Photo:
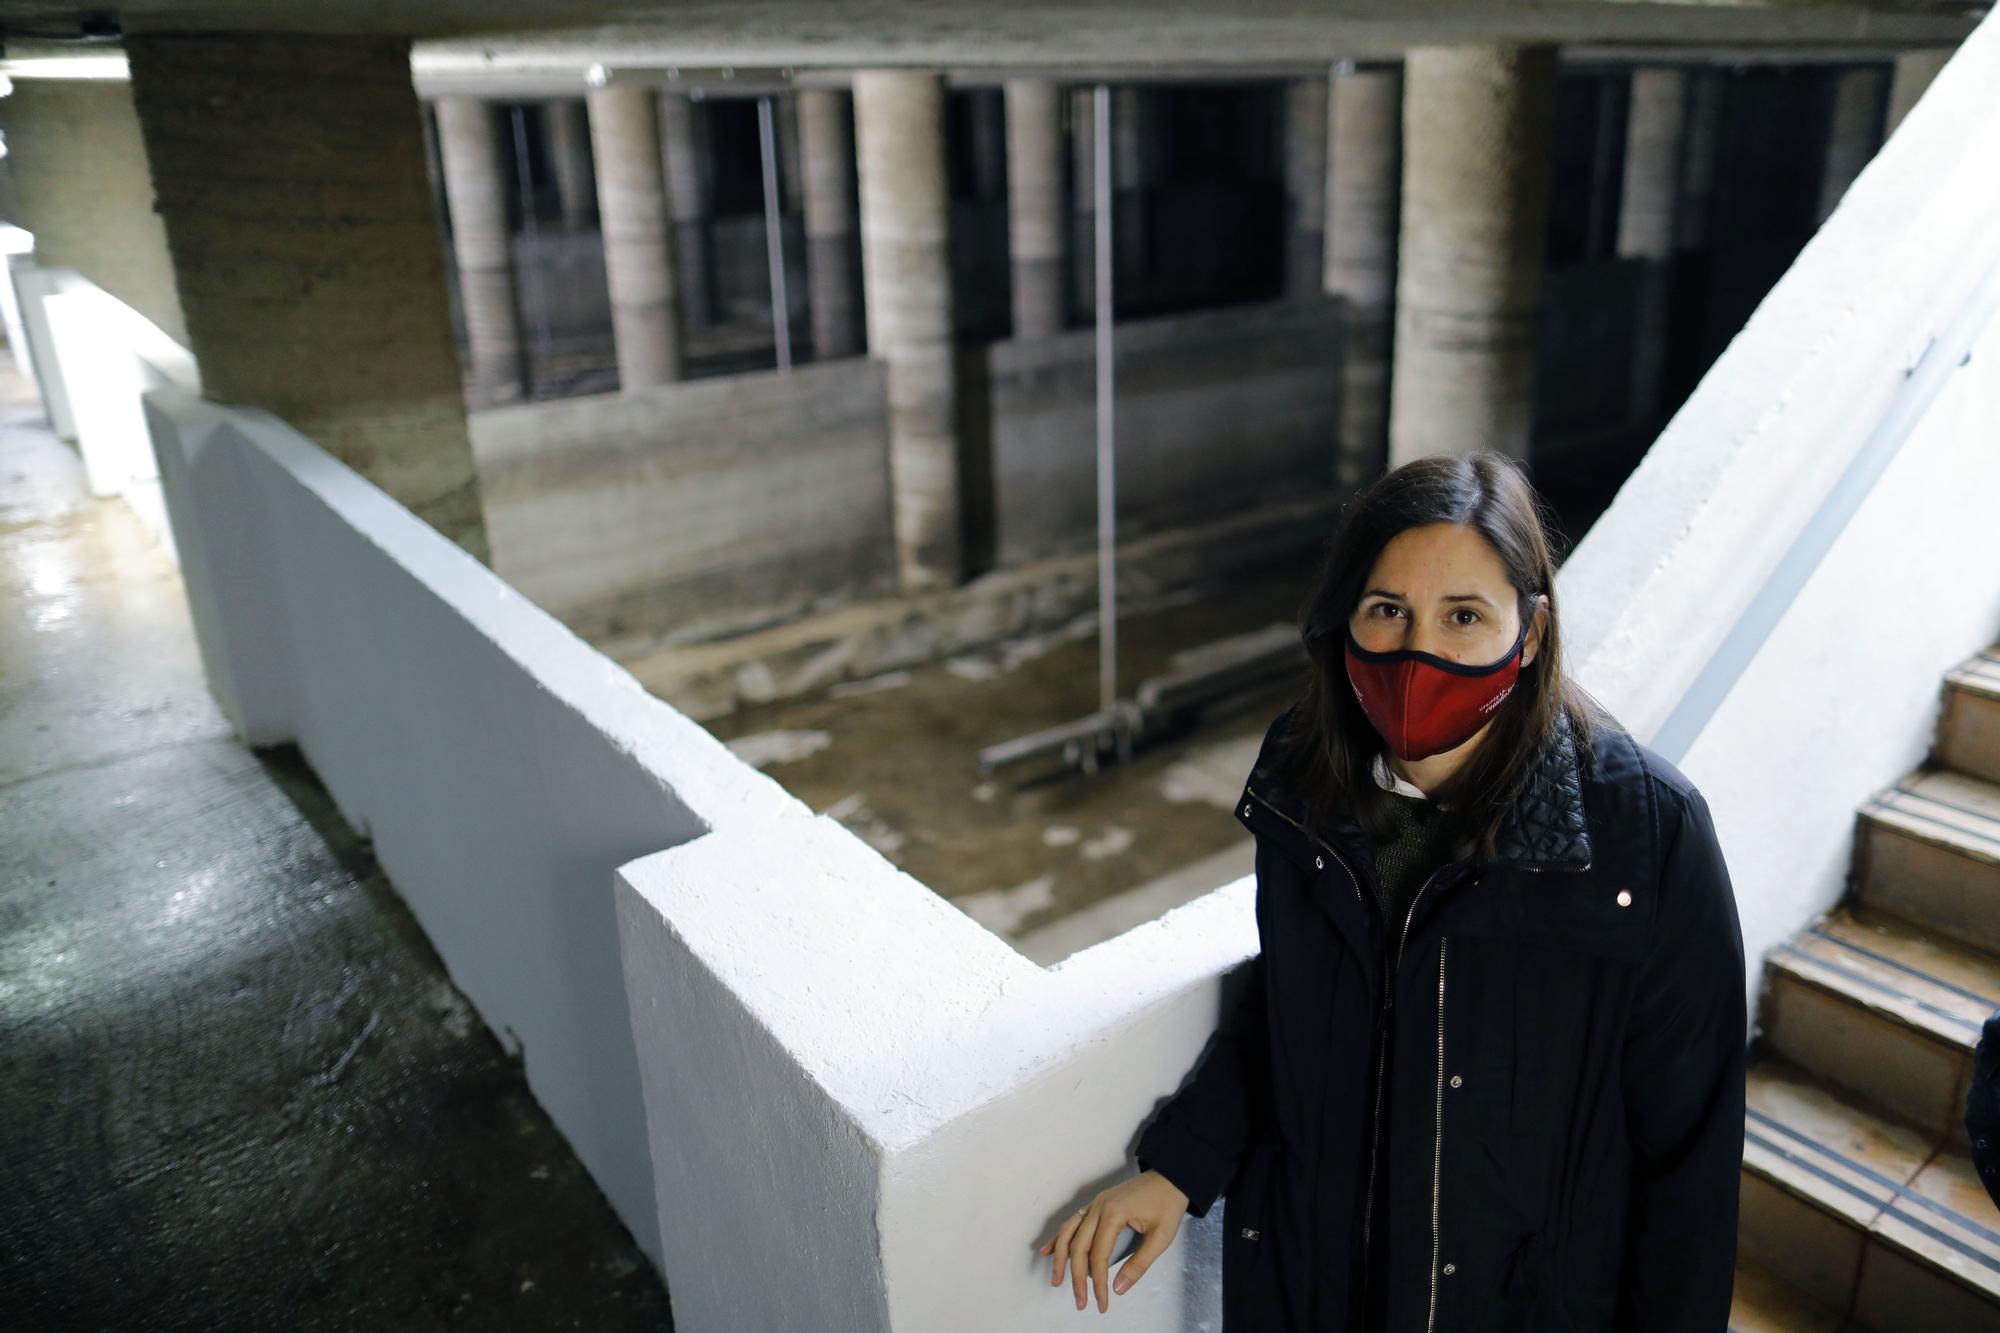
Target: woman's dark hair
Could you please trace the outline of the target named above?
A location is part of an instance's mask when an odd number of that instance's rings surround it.
[[[1349,686],[1343,655],[1344,633],[1374,564],[1388,542],[1406,529],[1438,523],[1463,524],[1483,535],[1505,567],[1522,618],[1537,611],[1536,594],[1550,598],[1538,648],[1476,750],[1450,779],[1426,795],[1440,803],[1441,835],[1457,855],[1493,856],[1502,817],[1525,783],[1534,755],[1553,737],[1558,711],[1566,711],[1580,755],[1589,755],[1596,727],[1619,725],[1597,700],[1565,676],[1554,564],[1543,508],[1519,463],[1506,454],[1485,450],[1464,456],[1428,455],[1388,471],[1349,500],[1298,623],[1312,668],[1280,746],[1279,779],[1304,796],[1307,827],[1317,835],[1344,808],[1376,839],[1389,835],[1392,795],[1372,778],[1373,758],[1385,748]]]

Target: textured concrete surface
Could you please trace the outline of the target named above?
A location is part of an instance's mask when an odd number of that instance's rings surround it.
[[[679,380],[683,374],[678,283],[655,93],[646,86],[623,84],[590,88],[586,96],[621,390],[630,391]]]
[[[151,180],[130,84],[122,81],[21,79],[0,102],[0,128],[6,134],[6,168],[19,209],[8,218],[35,235],[35,262],[48,267],[70,267],[145,316],[176,342],[186,343],[187,335],[162,221],[154,210]]]
[[[887,363],[890,472],[897,561],[904,591],[956,584],[964,572],[953,295],[949,263],[949,200],[946,165],[944,85],[940,75],[917,70],[861,70],[854,75],[853,96],[868,352]]]
[[[1338,415],[1341,308],[1336,299],[1249,303],[1123,322],[1114,341],[1116,416],[1116,489],[1119,538],[1248,511],[1258,505],[1334,489],[1331,437]],[[1093,548],[1096,538],[1095,331],[1080,327],[1052,337],[991,343],[973,365],[990,442],[998,565],[1010,567],[1055,554]]]
[[[1885,140],[1898,126],[1949,59],[1953,51],[1947,47],[1906,52],[1896,57],[1881,134]]]
[[[1403,162],[1389,444],[1390,466],[1431,453],[1466,454],[1483,448],[1526,457],[1532,421],[1536,342],[1549,208],[1558,56],[1551,46],[1508,48],[1423,48],[1410,51],[1405,63]]]
[[[641,629],[690,637],[739,631],[793,615],[818,600],[857,596],[895,584],[889,525],[883,366],[853,358],[798,367],[789,373],[723,376],[625,393],[575,398],[483,411],[472,422],[494,548],[493,568],[521,592],[589,638]]]
[[[711,167],[702,149],[707,141],[706,107],[684,95],[662,91],[656,96],[667,205],[673,228],[672,250],[683,333],[715,322],[715,305],[709,226],[712,209]]]
[[[19,1328],[670,1328],[665,1289],[525,1087],[519,1068],[458,993],[362,841],[346,826],[293,746],[253,753],[237,743],[205,689],[178,575],[122,502],[90,499],[75,452],[51,436],[24,380],[0,363],[0,942],[0,1158],[9,1164],[0,1206],[0,1323]]]
[[[1878,66],[1858,66],[1841,71],[1833,81],[1816,217],[1823,223],[1879,147],[1891,82],[1888,72]]]
[[[459,296],[469,340],[469,374],[472,389],[488,401],[521,396],[524,384],[523,348],[512,257],[507,193],[509,178],[501,137],[500,106],[481,98],[443,97],[435,105],[437,136],[449,208],[452,246],[458,268]]]
[[[835,89],[802,90],[797,97],[801,140],[803,221],[807,241],[814,354],[822,360],[859,354],[863,343],[859,302],[861,282],[851,108],[847,94]]]
[[[487,548],[444,275],[445,268],[406,41],[391,39],[246,35],[128,37],[132,89],[189,337],[207,392],[218,401],[262,407],[282,417],[482,561]]]
[[[1013,302],[1013,336],[1018,339],[1052,336],[1063,328],[1065,308],[1065,257],[1066,223],[1063,173],[1065,168],[1059,84],[1047,79],[1017,78],[1005,84],[1007,192],[1010,214],[1010,250]]]

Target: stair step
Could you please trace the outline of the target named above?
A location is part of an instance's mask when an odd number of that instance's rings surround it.
[[[1739,1261],[1759,1268],[1824,1306],[1849,1311],[1862,1324],[1881,1333],[1950,1329],[1967,1333],[2000,1333],[2000,1218],[1965,1154],[1842,1097],[1838,1090],[1775,1053],[1760,1056],[1748,1071]]]
[[[1739,1262],[1736,1270],[1732,1305],[1728,1325],[1729,1333],[1867,1333],[1857,1324],[1832,1308],[1818,1304],[1757,1265]]]
[[[1857,895],[1867,904],[1908,919],[1930,930],[1989,951],[2000,951],[2000,784],[1948,769],[1917,769],[1866,799],[1858,809],[1853,873]]]
[[[1937,758],[1942,766],[2000,784],[2000,644],[1973,657],[1946,674],[1937,739]]]
[[[1964,1149],[1963,1115],[1974,1050],[1986,1018],[2000,1008],[2000,958],[1950,939],[1929,935],[1916,924],[1857,903],[1841,907],[1773,948],[1766,958],[1771,978],[1765,1033],[1772,1049],[1817,1076],[1856,1094],[1863,1102],[1917,1127],[1935,1140],[1950,1137]]]

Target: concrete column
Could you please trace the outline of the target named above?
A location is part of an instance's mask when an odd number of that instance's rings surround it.
[[[1724,74],[1714,69],[1692,71],[1688,76],[1683,130],[1685,143],[1674,230],[1676,248],[1683,251],[1705,247],[1709,237],[1709,218],[1716,171],[1718,136]]]
[[[1676,209],[1684,118],[1685,79],[1676,69],[1643,69],[1632,73],[1616,252],[1621,256],[1663,259],[1671,252]]]
[[[852,356],[862,351],[857,291],[859,286],[853,146],[846,94],[834,89],[806,89],[798,94],[808,279],[815,357],[821,360]]]
[[[1887,71],[1879,67],[1859,67],[1840,70],[1835,77],[1816,217],[1822,223],[1831,213],[1854,180],[1872,158],[1881,141],[1879,130],[1888,89]]]
[[[1343,346],[1337,479],[1342,487],[1359,487],[1381,472],[1387,449],[1390,341],[1393,332],[1401,152],[1401,73],[1396,68],[1340,71],[1330,84],[1324,288],[1346,299]]]
[[[707,327],[714,319],[712,267],[709,239],[710,195],[698,121],[701,111],[686,95],[665,92],[657,96],[667,199],[673,226],[673,254],[683,316],[689,329]]]
[[[1617,255],[1645,263],[1634,314],[1634,354],[1628,403],[1633,420],[1647,420],[1657,411],[1667,343],[1669,308],[1668,263],[1672,255],[1684,123],[1685,79],[1678,69],[1642,69],[1632,73],[1617,240]]]
[[[280,416],[483,562],[488,551],[449,308],[438,222],[426,178],[408,38],[315,34],[126,35],[132,90],[192,350],[210,399],[256,406]]]
[[[496,109],[491,103],[473,97],[442,97],[435,102],[439,139],[473,388],[479,400],[502,401],[520,396],[524,385],[523,343],[517,305],[506,197],[507,177]]]
[[[1070,126],[1071,210],[1070,230],[1072,255],[1070,291],[1073,306],[1086,322],[1095,318],[1095,187],[1094,86],[1087,85],[1069,89]]]
[[[1284,154],[1289,225],[1284,280],[1286,293],[1293,298],[1315,297],[1324,291],[1328,136],[1329,128],[1328,79],[1319,76],[1287,83]]]
[[[1059,87],[1048,79],[1009,79],[1005,86],[1008,182],[1014,335],[1016,339],[1048,337],[1062,330],[1065,300],[1063,171]]]
[[[1493,449],[1525,458],[1530,438],[1535,343],[1548,210],[1557,69],[1556,47],[1540,45],[1484,48],[1417,48],[1407,52],[1404,101],[1404,159],[1392,396],[1390,467],[1423,455]]]
[[[956,423],[957,400],[952,293],[948,257],[949,215],[944,134],[944,86],[940,75],[916,70],[858,71],[853,83],[869,351],[887,363],[891,486],[899,570],[904,590],[954,585],[965,573]]]
[[[573,230],[586,229],[595,219],[596,208],[585,107],[582,99],[563,99],[545,103],[549,146],[565,228]]]
[[[678,302],[655,96],[651,88],[629,84],[610,84],[590,89],[587,95],[620,388],[629,391],[679,380],[682,374]]]
[[[1882,135],[1885,141],[1925,91],[1952,54],[1952,49],[1940,48],[1904,52],[1895,58]]]

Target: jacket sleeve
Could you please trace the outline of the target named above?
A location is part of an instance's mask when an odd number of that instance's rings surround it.
[[[1632,1171],[1618,1326],[1622,1333],[1721,1333],[1728,1325],[1733,1290],[1745,1108],[1747,1002],[1744,948],[1735,897],[1707,804],[1700,792],[1691,788],[1677,816],[1667,815],[1667,844],[1649,948],[1638,973],[1623,1046],[1622,1073]]]
[[[1188,1214],[1201,1218],[1228,1186],[1267,1113],[1269,1081],[1264,961],[1261,951],[1244,967],[1246,986],[1200,1058],[1190,1079],[1163,1107],[1140,1138],[1135,1154],[1139,1168],[1157,1170],[1188,1197]]]

